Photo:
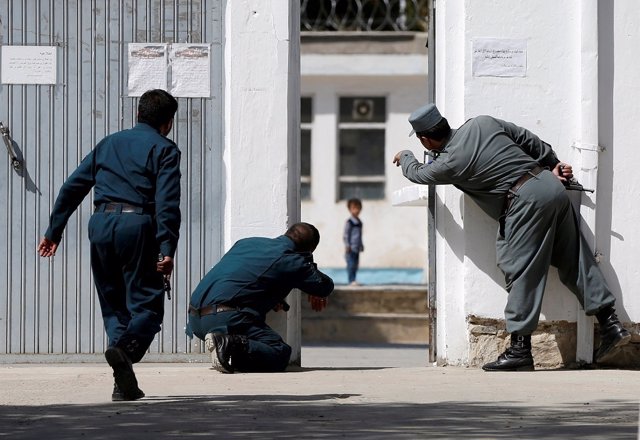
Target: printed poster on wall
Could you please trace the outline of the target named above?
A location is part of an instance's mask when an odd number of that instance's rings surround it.
[[[129,96],[139,97],[145,92],[151,89],[160,89],[167,90],[168,50],[168,45],[163,43],[128,43],[128,92]]]
[[[527,41],[522,39],[473,38],[472,52],[472,73],[474,77],[490,76],[497,77],[522,77],[526,76],[527,64]]]
[[[170,49],[171,81],[171,86],[170,93],[175,97],[210,97],[210,44],[173,43]]]
[[[1,83],[6,84],[56,84],[57,80],[57,48],[54,46],[18,46],[6,45],[1,47],[1,56],[0,60],[1,74]]]

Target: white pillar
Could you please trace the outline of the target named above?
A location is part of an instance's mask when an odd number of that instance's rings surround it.
[[[465,227],[465,199],[460,191],[449,185],[437,187],[436,214],[436,231],[437,329],[437,363],[467,364],[469,355],[465,304],[467,293],[465,289],[470,275],[464,257],[468,239]],[[462,1],[452,1],[436,0],[436,59],[431,61],[436,63],[436,104],[453,128],[463,124],[465,117],[465,80],[464,69],[459,67],[465,65],[465,26],[460,24],[460,17],[465,17],[466,3]]]
[[[299,182],[299,100],[299,3],[276,0],[235,0],[226,2],[224,18],[225,82],[224,105],[225,116],[224,145],[225,198],[224,203],[224,242],[225,250],[239,239],[251,236],[275,237],[284,233],[288,227],[300,219]],[[269,317],[269,323],[293,347],[292,362],[298,363],[300,358],[300,307],[299,294],[290,298],[291,309],[286,316],[283,311]]]

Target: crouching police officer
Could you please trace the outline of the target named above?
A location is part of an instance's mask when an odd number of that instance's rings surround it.
[[[189,324],[187,330],[189,336],[195,335],[204,341],[211,354],[213,368],[223,373],[246,372],[279,372],[285,370],[290,360],[291,347],[284,342],[280,336],[265,323],[266,315],[270,310],[287,310],[285,298],[294,287],[308,294],[312,309],[319,312],[326,307],[328,297],[335,287],[332,279],[318,270],[312,255],[320,240],[319,232],[313,225],[306,223],[296,223],[289,228],[285,234],[275,238],[252,237],[239,240],[206,275],[196,288],[191,297],[189,309]]]
[[[106,360],[112,368],[115,382],[112,400],[135,400],[145,396],[139,388],[132,364],[140,361],[161,328],[164,311],[163,276],[169,276],[173,269],[173,258],[178,240],[181,217],[180,208],[180,152],[175,143],[165,137],[171,131],[178,104],[175,98],[165,91],[157,89],[144,93],[139,100],[138,121],[135,127],[106,136],[87,156],[63,184],[52,211],[48,228],[38,247],[39,254],[44,258],[55,255],[68,219],[93,187],[95,210],[89,221],[88,230],[91,253],[91,264],[109,344],[105,354]]]

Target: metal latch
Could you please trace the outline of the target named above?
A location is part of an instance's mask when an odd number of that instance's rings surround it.
[[[13,141],[10,135],[9,129],[3,125],[0,120],[0,133],[2,136],[8,153],[10,157],[11,163],[15,171],[19,172],[22,168],[22,164],[20,160],[16,154],[13,147]]]

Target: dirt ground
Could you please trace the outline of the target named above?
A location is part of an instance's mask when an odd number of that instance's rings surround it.
[[[107,364],[26,364],[0,365],[0,439],[47,439],[70,438],[113,439],[154,438],[286,439],[324,438],[379,439],[456,438],[482,439],[522,438],[639,439],[640,371],[620,370],[566,370],[506,373],[486,373],[479,369],[406,365],[423,363],[421,352],[367,350],[362,348],[318,349],[303,355],[303,367],[276,374],[220,374],[205,364],[168,364],[142,363],[135,366],[139,382],[147,397],[135,402],[111,402],[112,375]]]

